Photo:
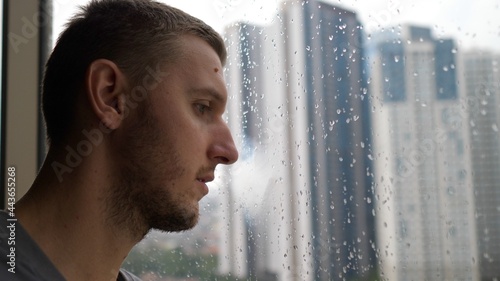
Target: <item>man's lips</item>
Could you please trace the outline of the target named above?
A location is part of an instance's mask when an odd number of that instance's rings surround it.
[[[203,196],[207,194],[208,194],[209,190],[207,185],[205,184],[214,180],[214,177],[213,173],[214,172],[198,176],[196,179],[200,184],[201,182]]]
[[[196,173],[196,177],[195,180],[200,183],[199,185],[204,196],[208,194],[209,190],[207,183],[213,181],[214,179],[215,166],[207,166],[202,168]]]
[[[196,180],[203,183],[207,183],[213,181],[214,179],[214,177],[211,173],[210,175],[200,176],[196,178]]]

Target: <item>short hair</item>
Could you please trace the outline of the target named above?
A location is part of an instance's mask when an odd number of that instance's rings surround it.
[[[227,55],[223,39],[219,34],[202,21],[180,10],[152,0],[92,0],[88,5],[81,7],[79,12],[67,23],[65,31],[59,37],[55,47],[46,64],[42,86],[42,111],[44,116],[47,135],[47,141],[50,145],[63,142],[68,135],[72,126],[75,122],[76,96],[84,90],[84,79],[87,69],[92,62],[101,58],[113,61],[125,74],[131,81],[137,83],[139,78],[145,75],[147,66],[154,67],[160,62],[171,63],[183,53],[178,39],[182,35],[194,35],[206,41],[218,55],[223,66]]]

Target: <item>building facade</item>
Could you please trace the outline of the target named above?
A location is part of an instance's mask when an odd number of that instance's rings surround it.
[[[472,166],[472,176],[474,187],[476,207],[477,239],[478,237],[480,272],[482,280],[500,279],[500,217],[499,213],[500,199],[500,138],[499,134],[500,118],[500,55],[485,51],[476,50],[465,53],[463,57],[463,77],[466,87],[465,97],[468,108],[468,123],[470,139],[470,147]]]
[[[229,58],[226,73],[230,99],[228,119],[242,149],[242,163],[236,165],[230,173],[230,185],[237,189],[254,190],[251,196],[242,196],[246,202],[252,201],[237,217],[245,223],[234,223],[239,229],[230,226],[224,242],[240,240],[239,250],[230,254],[221,264],[222,272],[234,272],[246,266],[245,274],[256,276],[260,280],[350,280],[376,274],[376,249],[372,167],[370,106],[368,97],[362,43],[362,29],[355,13],[320,1],[285,1],[279,14],[272,24],[260,27],[247,24],[238,24],[227,29],[226,38],[229,49]],[[236,260],[246,260],[243,266],[236,265]]]
[[[381,261],[381,271],[388,280],[478,280],[477,248],[474,242],[476,238],[475,229],[473,190],[467,127],[467,112],[457,70],[460,66],[454,41],[449,39],[434,39],[429,28],[405,26],[400,29],[389,29],[375,36],[369,51],[372,63],[371,76],[371,93],[373,97],[374,150],[376,155],[377,187],[377,223],[379,254]]]

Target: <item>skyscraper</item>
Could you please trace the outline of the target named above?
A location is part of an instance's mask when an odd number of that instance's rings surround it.
[[[229,205],[237,204],[240,208],[226,211],[227,217],[233,217],[229,222],[224,244],[233,247],[232,251],[226,251],[226,257],[221,261],[222,274],[228,273],[242,277],[247,276],[256,277],[260,280],[312,280],[313,276],[306,273],[310,271],[309,242],[311,237],[308,213],[308,200],[307,172],[301,165],[301,161],[292,161],[290,154],[295,154],[302,159],[307,159],[308,155],[301,152],[302,148],[290,150],[289,134],[300,134],[291,127],[300,128],[304,127],[294,120],[296,113],[288,114],[288,110],[286,74],[283,67],[285,62],[284,41],[279,36],[283,32],[279,21],[264,28],[248,24],[237,24],[227,28],[225,35],[229,54],[226,70],[226,77],[230,99],[228,106],[228,120],[240,150],[240,160],[231,170],[229,177],[230,186]],[[293,141],[301,143],[300,136]]]
[[[477,249],[475,243],[472,177],[468,148],[467,113],[463,103],[457,75],[458,64],[453,39],[433,39],[430,29],[413,26],[405,26],[400,29],[389,29],[372,38],[371,57],[374,64],[371,69],[371,93],[373,97],[374,150],[376,155],[377,201],[377,221],[379,256],[381,260],[381,272],[389,280],[477,280]]]
[[[229,50],[227,77],[230,96],[236,96],[230,102],[228,118],[232,128],[237,133],[242,149],[242,161],[249,160],[245,169],[236,167],[236,173],[231,173],[231,185],[237,189],[246,188],[254,190],[253,197],[262,196],[262,201],[248,206],[247,227],[240,227],[239,232],[246,237],[244,245],[238,246],[247,250],[247,258],[258,260],[246,262],[257,268],[247,270],[270,280],[348,280],[366,275],[376,270],[374,218],[372,157],[371,152],[370,108],[364,71],[361,25],[353,12],[318,1],[285,1],[279,14],[271,25],[263,27],[241,24],[229,28],[226,34]],[[251,176],[245,176],[243,170],[251,172]],[[233,259],[227,258],[226,265]]]
[[[371,154],[371,126],[369,101],[366,89],[366,81],[362,43],[362,26],[353,12],[318,1],[304,1],[302,15],[296,19],[291,13],[285,12],[285,23],[300,21],[301,25],[297,23],[287,25],[288,36],[292,37],[299,32],[303,34],[303,42],[290,43],[288,50],[305,50],[305,76],[309,147],[310,159],[309,166],[311,177],[311,209],[313,240],[313,255],[320,258],[315,261],[314,270],[319,280],[348,279],[362,276],[373,269],[375,262],[375,242],[373,209],[372,200],[373,176]]]
[[[468,51],[464,56],[464,77],[466,88],[465,103],[468,107],[468,123],[470,138],[470,150],[472,157],[472,171],[476,204],[476,217],[479,252],[480,272],[482,280],[491,280],[500,278],[500,171],[500,138],[499,134],[500,118],[500,55],[485,51]]]

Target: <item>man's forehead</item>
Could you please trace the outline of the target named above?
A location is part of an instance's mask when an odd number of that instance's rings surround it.
[[[208,60],[205,61],[209,61],[214,64],[214,72],[216,67],[218,72],[222,70],[222,64],[221,59],[214,48],[207,42],[203,39],[197,36],[189,34],[179,36],[179,42],[181,45],[181,51],[184,57],[188,57],[190,56],[194,57],[198,56],[202,56]]]

